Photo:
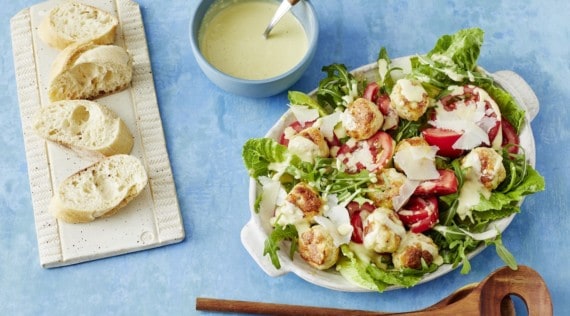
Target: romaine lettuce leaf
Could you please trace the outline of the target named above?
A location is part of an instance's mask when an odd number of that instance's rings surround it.
[[[259,138],[255,139],[250,139],[243,145],[242,155],[245,166],[247,169],[250,176],[254,178],[261,176],[266,176],[270,173],[268,167],[270,163],[276,163],[285,161],[288,153],[287,147],[280,144],[272,139],[266,138]]]
[[[456,68],[465,71],[472,71],[477,66],[477,62],[483,42],[484,32],[481,28],[469,28],[460,30],[454,34],[450,35],[445,35],[439,38],[434,48],[426,55],[438,64]]]

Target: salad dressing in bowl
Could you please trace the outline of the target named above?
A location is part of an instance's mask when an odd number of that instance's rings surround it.
[[[251,80],[261,80],[277,76],[290,70],[301,61],[308,51],[308,43],[307,36],[301,24],[291,13],[287,13],[276,26],[270,36],[266,40],[262,35],[265,26],[277,8],[277,4],[273,2],[260,0],[252,0],[243,2],[235,2],[221,1],[213,5],[206,14],[199,31],[199,47],[206,60],[219,70],[234,77]]]
[[[312,61],[318,44],[319,27],[316,12],[309,1],[300,1],[288,11],[284,18],[280,21],[267,39],[263,37],[263,32],[279,4],[278,0],[201,0],[190,16],[190,44],[197,63],[206,77],[223,90],[241,96],[258,98],[273,96],[286,90],[299,80]]]

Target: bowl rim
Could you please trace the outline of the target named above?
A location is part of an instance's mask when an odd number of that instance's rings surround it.
[[[310,18],[309,22],[314,24],[312,35],[310,37],[306,27],[303,28],[307,36],[307,41],[308,48],[302,59],[293,67],[287,71],[276,76],[264,79],[245,79],[233,76],[221,71],[209,62],[201,52],[198,41],[198,34],[203,17],[197,18],[198,13],[203,11],[205,15],[210,6],[215,2],[224,0],[202,0],[195,8],[190,17],[189,30],[190,42],[195,58],[199,60],[199,64],[203,65],[207,65],[210,71],[214,72],[216,75],[232,81],[239,84],[248,84],[252,85],[276,82],[288,77],[303,68],[313,57],[318,45],[319,31],[319,21],[315,9],[309,1],[301,0],[296,6],[305,5]],[[297,20],[300,20],[294,13],[294,6],[291,11]],[[269,2],[279,2],[272,0],[263,0]],[[260,1],[258,0],[247,0],[250,1]]]

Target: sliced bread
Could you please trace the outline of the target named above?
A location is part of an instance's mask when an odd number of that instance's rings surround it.
[[[52,65],[48,94],[50,101],[77,99],[92,99],[119,91],[127,88],[132,80],[133,69],[131,56],[124,48],[114,45],[99,45],[92,43],[82,43],[69,46],[58,54]]]
[[[91,6],[72,1],[67,1],[52,9],[42,21],[38,28],[38,34],[41,40],[53,47],[63,49],[69,45],[81,42],[93,42],[97,44],[110,44],[114,42],[116,29],[118,25],[118,19],[110,13]]]
[[[147,184],[148,178],[145,168],[139,159],[130,155],[114,155],[103,159],[88,167],[70,176],[61,183],[55,192],[50,202],[49,212],[59,219],[71,223],[81,223],[90,222],[100,217],[106,217],[114,215],[123,207],[139,195]]]
[[[95,152],[105,156],[109,156],[117,154],[127,154],[131,152],[134,143],[132,135],[125,123],[115,112],[103,105],[93,101],[83,100],[62,100],[41,108],[38,112],[33,125],[34,130],[43,138],[60,144],[80,153]]]

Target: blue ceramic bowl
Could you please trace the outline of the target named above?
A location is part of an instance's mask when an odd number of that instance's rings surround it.
[[[301,76],[307,68],[314,56],[316,50],[319,32],[317,16],[312,5],[306,1],[301,1],[294,6],[291,10],[292,14],[297,18],[303,27],[306,33],[308,42],[308,49],[302,60],[294,67],[288,71],[278,76],[267,79],[259,80],[250,80],[237,78],[222,72],[217,69],[207,61],[199,49],[198,34],[202,21],[206,13],[212,4],[219,0],[203,0],[191,14],[190,25],[190,41],[194,55],[201,69],[208,78],[219,87],[225,91],[239,95],[250,97],[265,97],[272,96],[284,91],[293,85]]]

